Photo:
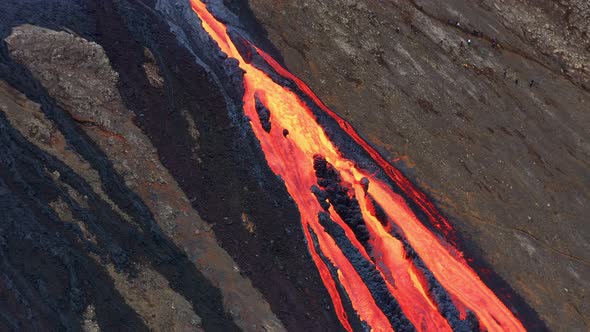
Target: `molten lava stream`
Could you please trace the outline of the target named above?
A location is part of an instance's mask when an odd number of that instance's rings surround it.
[[[367,223],[370,232],[372,236],[371,245],[376,250],[373,250],[375,262],[384,276],[391,288],[390,290],[399,302],[401,307],[418,331],[450,331],[452,330],[448,323],[438,310],[436,303],[430,297],[427,284],[422,274],[410,259],[407,258],[403,244],[399,241],[383,241],[389,235],[383,228],[379,222],[375,223]]]
[[[333,118],[344,131],[372,157],[375,161],[386,173],[404,192],[414,202],[425,212],[428,217],[430,222],[440,230],[444,234],[450,238],[449,240],[454,244],[455,237],[454,230],[450,224],[436,209],[426,196],[421,192],[398,170],[390,164],[370,145],[342,118],[326,106],[305,83],[284,68],[269,55],[262,50],[255,48],[258,52],[270,66],[282,76],[291,80],[309,97],[328,115]]]
[[[395,297],[405,315],[417,330],[450,330],[449,325],[432,301],[423,277],[411,259],[406,258],[402,242],[388,232],[370,210],[361,181],[364,176],[370,180],[368,193],[403,233],[404,238],[452,298],[475,313],[482,329],[493,331],[519,331],[524,329],[520,322],[471,269],[458,250],[427,229],[418,219],[401,196],[395,194],[387,184],[357,166],[355,162],[345,158],[326,134],[307,105],[292,91],[276,83],[265,73],[244,60],[228,35],[226,27],[213,16],[200,0],[190,0],[193,9],[201,20],[203,28],[227,55],[238,60],[240,66],[245,72],[243,79],[245,91],[243,98],[245,115],[250,116],[252,129],[259,141],[267,162],[272,171],[283,179],[287,189],[299,209],[303,228],[310,252],[336,308],[336,313],[346,329],[351,330],[335,282],[342,286],[359,318],[376,331],[392,330],[393,321],[373,299],[374,294],[344,250],[319,222],[317,214],[324,211],[310,188],[318,183],[314,169],[314,156],[320,155],[339,172],[343,183],[348,183],[357,199],[369,236],[370,253],[366,251],[348,226],[333,209],[329,209],[330,219],[340,227],[364,260],[369,261],[383,279],[388,291]],[[390,165],[343,120],[322,104],[306,85],[283,68],[265,53],[259,52],[279,74],[295,81],[303,92],[307,94],[348,133],[429,217],[445,234],[449,234],[452,229],[431,203],[397,170]],[[267,108],[269,122],[264,126],[257,110],[256,100]],[[332,264],[337,270],[335,280],[326,263]],[[290,134],[286,137],[281,133],[286,128]],[[322,256],[330,262],[324,263]]]
[[[325,233],[321,225],[320,226],[315,216],[302,217],[302,219],[311,221],[308,223],[304,221],[304,228],[306,224],[311,226],[318,238],[321,249],[325,256],[329,257],[332,263],[338,267],[338,280],[346,291],[351,301],[353,307],[361,319],[376,331],[386,331],[391,330],[390,322],[376,304],[367,287],[352,265],[344,255],[338,246],[330,236]],[[310,244],[312,239],[308,238]],[[318,210],[322,209],[318,205]]]
[[[388,248],[373,251],[373,261],[386,282],[388,289],[391,293],[399,302],[401,308],[411,322],[418,331],[452,331],[449,325],[439,312],[436,306],[432,301],[427,293],[427,285],[422,284],[418,277],[418,273],[412,262],[405,257],[405,251],[400,241],[396,243],[392,241],[385,243],[381,240],[382,237],[375,233],[385,232],[381,226],[377,231],[367,223],[368,229],[372,236],[370,243],[373,248]],[[371,260],[365,250],[355,237],[351,230],[332,208],[330,208],[330,213],[335,222],[345,229],[346,233],[349,238],[354,239],[352,242],[367,260]],[[384,255],[385,251],[390,255]]]
[[[344,328],[348,331],[352,331],[352,328],[348,320],[347,314],[345,310],[339,293],[338,292],[337,287],[329,269],[319,256],[319,254],[313,246],[310,246],[310,251],[312,258],[318,269],[321,278],[326,288],[332,299],[334,306],[335,312],[342,324]],[[311,237],[309,229],[303,228],[306,239],[310,239]]]
[[[317,127],[303,126],[304,122],[311,120],[294,116],[288,112],[290,108],[302,107],[295,95],[287,90],[269,87],[264,90],[255,90],[254,87],[263,86],[273,82],[265,75],[245,81],[245,95],[250,97],[244,99],[244,109],[247,115],[253,118],[257,117],[254,100],[256,95],[270,109],[274,111],[281,109],[286,115],[283,119],[288,125],[280,128],[300,128],[289,133],[289,139],[283,137],[281,130],[273,130],[269,133],[265,132],[258,121],[253,121],[254,132],[266,139],[260,141],[268,163],[272,170],[283,177],[288,191],[299,208],[304,229],[310,226],[318,238],[319,245],[322,252],[338,269],[339,282],[346,291],[357,314],[373,328],[377,331],[386,331],[392,329],[387,318],[375,303],[367,287],[354,268],[331,237],[327,234],[319,223],[317,216],[322,209],[315,197],[311,194],[310,188],[316,181],[311,162],[312,158],[308,152],[324,143],[320,141],[306,140],[305,137],[314,137],[319,138],[318,134],[322,131]],[[310,236],[306,233],[308,244],[311,248],[313,241]],[[273,126],[283,122],[274,120]],[[331,293],[333,302],[337,302],[334,297]]]
[[[476,314],[482,327],[490,331],[514,331],[525,330],[521,322],[517,320],[512,313],[481,280],[465,261],[454,256],[448,250],[448,246],[440,242],[416,217],[401,198],[390,190],[387,185],[378,181],[370,184],[369,192],[382,207],[390,218],[395,221],[405,234],[410,244],[423,260],[428,268],[445,288],[450,293]],[[393,236],[384,233],[383,241],[397,241]]]

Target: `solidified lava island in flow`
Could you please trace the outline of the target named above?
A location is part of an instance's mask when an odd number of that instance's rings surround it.
[[[243,110],[250,119],[252,129],[259,142],[271,171],[281,178],[299,210],[303,229],[313,260],[332,299],[337,316],[345,329],[350,331],[359,328],[376,331],[469,331],[476,330],[499,331],[523,331],[523,324],[479,277],[456,246],[452,228],[423,194],[416,189],[399,171],[389,164],[343,120],[325,106],[306,85],[283,68],[268,55],[219,21],[200,0],[190,0],[193,9],[205,30],[227,56],[236,60],[243,71]],[[327,119],[348,136],[346,140],[335,140],[321,116]],[[339,145],[351,143],[370,161],[356,160]],[[435,233],[424,225],[428,222],[439,230]]]

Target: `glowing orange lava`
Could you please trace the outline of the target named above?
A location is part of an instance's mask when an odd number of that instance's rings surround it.
[[[416,216],[403,197],[393,192],[389,185],[358,166],[356,162],[345,158],[327,135],[308,106],[296,93],[272,80],[266,73],[245,61],[229,36],[225,25],[218,21],[200,0],[190,0],[193,9],[200,19],[203,27],[224,53],[239,61],[239,65],[245,72],[243,79],[244,83],[243,110],[251,120],[252,129],[259,141],[267,162],[273,172],[282,178],[289,193],[297,205],[310,252],[334,304],[335,311],[346,330],[352,330],[336,285],[340,285],[347,295],[356,314],[374,331],[394,330],[391,321],[376,302],[368,286],[344,251],[319,222],[318,213],[325,211],[310,190],[318,181],[314,169],[314,156],[320,155],[339,172],[342,182],[350,185],[350,195],[356,197],[369,235],[368,248],[355,238],[353,231],[331,206],[328,211],[331,221],[343,229],[352,246],[359,252],[361,257],[372,265],[384,281],[386,288],[397,301],[404,315],[417,331],[451,331],[450,323],[433,298],[424,272],[409,256],[403,242],[391,232],[394,227],[399,230],[406,242],[414,251],[462,312],[467,308],[474,313],[482,330],[495,331],[524,331],[524,327],[515,316],[482,281],[466,262],[461,252],[455,248],[452,228],[428,199],[409,182],[399,171],[389,164],[342,119],[324,105],[303,82],[284,69],[266,53],[257,50],[267,63],[279,74],[291,80],[328,115],[335,119],[340,126],[357,144],[361,146],[402,190],[449,239],[444,239],[430,231]],[[270,111],[271,131],[266,131],[258,118],[256,99]],[[369,196],[381,207],[388,219],[387,224],[377,218]],[[324,261],[322,255],[338,270],[335,278]],[[368,190],[362,183],[364,177],[370,180]],[[283,129],[288,129],[288,136],[283,135]]]

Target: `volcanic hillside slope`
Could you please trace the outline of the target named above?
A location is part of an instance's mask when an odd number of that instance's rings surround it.
[[[186,0],[6,0],[0,4],[0,331],[103,330],[311,331],[340,330],[344,327],[311,256],[296,204],[282,182],[269,167],[256,136],[242,110],[243,83],[235,61],[225,59]],[[458,231],[462,248],[476,260],[475,268],[529,328],[570,331],[589,329],[590,231],[586,221],[590,185],[588,139],[589,116],[588,35],[588,4],[562,0],[557,6],[488,0],[475,7],[459,0],[437,5],[407,1],[217,1],[207,2],[217,17],[304,79],[327,105],[348,120],[436,202]],[[313,160],[320,184],[338,179],[322,157]],[[359,320],[352,327],[363,328]]]
[[[385,1],[309,0],[295,1],[251,0],[250,6],[290,71],[306,82],[328,106],[345,118],[399,168],[430,195],[470,246],[539,313],[553,331],[587,331],[590,327],[590,226],[590,146],[590,5],[587,1],[567,0],[558,1],[466,0],[436,1],[397,0]]]

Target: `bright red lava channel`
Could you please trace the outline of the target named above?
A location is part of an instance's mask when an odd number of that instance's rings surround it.
[[[245,91],[243,98],[243,110],[250,119],[252,130],[259,141],[267,162],[272,171],[283,179],[287,190],[300,210],[302,227],[312,257],[324,284],[330,295],[337,315],[346,330],[353,330],[337,286],[344,290],[356,315],[374,331],[392,331],[393,327],[381,308],[377,305],[369,289],[343,251],[318,220],[318,213],[325,211],[309,188],[318,183],[313,166],[314,156],[320,155],[337,170],[358,201],[369,236],[369,251],[358,241],[350,228],[332,208],[328,210],[331,219],[343,229],[352,244],[366,260],[371,262],[385,281],[388,290],[398,302],[403,313],[418,331],[452,331],[449,323],[434,301],[424,274],[407,255],[404,244],[390,233],[392,228],[399,229],[407,242],[415,251],[427,268],[448,293],[464,318],[466,308],[474,313],[482,330],[495,331],[525,331],[523,325],[498,297],[492,292],[471,268],[455,245],[452,228],[425,195],[369,145],[347,122],[325,106],[307,85],[286,70],[267,54],[257,49],[266,62],[279,74],[291,80],[350,136],[387,174],[447,238],[442,238],[428,229],[416,216],[404,198],[393,191],[389,185],[362,168],[353,160],[347,159],[329,138],[306,103],[293,91],[276,83],[264,72],[245,61],[228,35],[226,26],[215,18],[200,0],[190,0],[193,9],[200,19],[205,30],[225,54],[239,61],[239,65],[245,72],[243,79]],[[256,97],[270,112],[271,130],[267,133],[259,120],[255,102]],[[390,224],[383,224],[376,216],[369,195],[382,208]],[[335,278],[314,246],[311,231],[315,234],[320,252],[337,270]],[[367,190],[360,181],[366,177],[370,182]],[[283,129],[288,129],[288,136],[283,135]]]

